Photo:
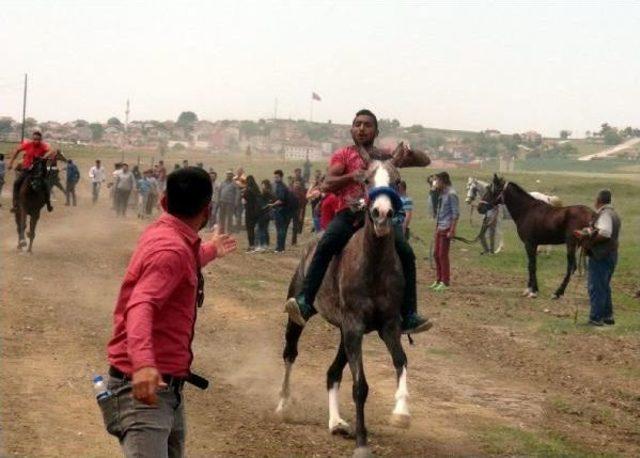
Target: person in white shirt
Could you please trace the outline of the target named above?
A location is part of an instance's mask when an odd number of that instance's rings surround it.
[[[130,196],[135,184],[135,180],[133,174],[129,169],[128,164],[123,163],[119,172],[115,177],[114,189],[116,208],[116,214],[122,216],[126,216],[126,212],[128,205]]]
[[[102,184],[105,180],[106,176],[104,168],[102,168],[100,160],[96,160],[95,165],[90,169],[89,173],[89,177],[92,183],[92,201],[95,205],[98,199],[100,190]]]

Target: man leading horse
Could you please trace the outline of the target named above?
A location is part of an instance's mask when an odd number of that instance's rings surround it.
[[[338,212],[327,228],[318,244],[304,279],[302,293],[288,299],[285,308],[292,321],[302,326],[317,312],[314,306],[315,299],[329,265],[333,257],[342,251],[350,239],[364,223],[364,211],[359,203],[366,195],[367,170],[372,160],[389,160],[393,155],[378,149],[374,146],[375,138],[379,135],[377,117],[370,110],[360,110],[356,114],[351,126],[351,134],[354,144],[341,149],[334,153],[330,160],[329,168],[323,185],[326,191],[335,194],[339,201]],[[402,235],[401,231],[397,231],[395,247],[400,259],[406,283],[402,307],[402,332],[407,333],[416,333],[428,330],[431,326],[430,322],[417,313],[416,273],[415,256],[411,247]],[[397,167],[423,167],[429,164],[430,160],[423,152],[412,150],[403,145],[395,151]]]
[[[21,152],[24,152],[22,160],[21,167],[14,182],[13,189],[13,206],[11,210],[15,214],[18,209],[18,198],[22,185],[31,173],[36,158],[41,158],[45,160],[49,159],[55,156],[56,152],[52,150],[48,144],[42,141],[42,133],[37,130],[33,132],[31,141],[23,141],[19,147],[14,152],[8,164],[8,169],[11,170],[16,159]],[[50,191],[49,186],[45,186],[46,190],[45,195],[47,209],[50,213],[53,209],[50,200]]]

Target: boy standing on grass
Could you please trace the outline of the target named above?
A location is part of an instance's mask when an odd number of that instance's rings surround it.
[[[457,194],[452,185],[448,172],[441,172],[436,175],[436,180],[435,185],[439,195],[438,202],[436,219],[437,219],[434,248],[434,255],[436,266],[437,279],[430,287],[430,288],[437,292],[442,292],[448,289],[450,285],[450,269],[449,252],[451,240],[455,235],[456,231],[457,222],[459,218],[459,202]]]

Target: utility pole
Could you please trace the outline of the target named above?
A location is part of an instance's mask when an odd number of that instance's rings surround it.
[[[22,122],[21,133],[21,142],[24,141],[25,135],[25,127],[26,113],[27,91],[27,75],[25,72],[24,79],[24,83],[23,104]]]
[[[279,99],[275,98],[274,107],[274,120],[277,120],[278,101],[278,100]]]

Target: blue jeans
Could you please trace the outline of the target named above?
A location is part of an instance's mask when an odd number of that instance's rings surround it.
[[[270,243],[269,230],[269,224],[270,220],[268,216],[263,216],[258,220],[257,227],[258,245],[262,247],[268,247]]]
[[[285,249],[286,240],[288,228],[291,221],[291,215],[287,212],[280,212],[276,211],[274,214],[275,223],[277,236],[276,251],[284,251]]]
[[[600,259],[589,258],[588,269],[588,290],[590,301],[590,319],[596,321],[613,318],[611,291],[610,282],[617,263],[617,253],[611,253]]]

